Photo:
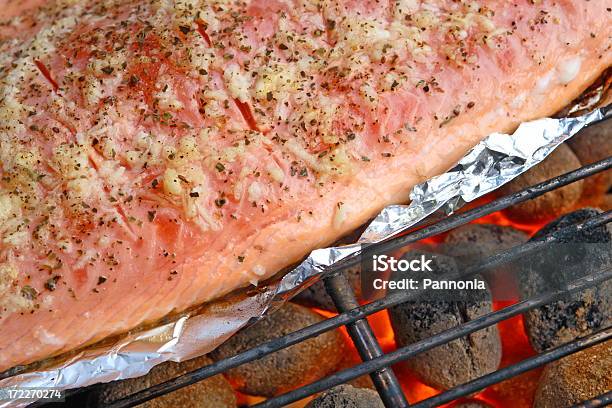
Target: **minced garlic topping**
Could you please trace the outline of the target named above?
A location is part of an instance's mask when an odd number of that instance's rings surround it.
[[[19,273],[15,265],[8,263],[0,263],[0,314],[23,310],[31,307],[34,302],[26,296],[22,296],[18,287],[16,284]]]
[[[363,2],[328,0],[257,2],[221,0],[158,0],[136,4],[119,0],[53,1],[40,9],[3,23],[2,29],[16,38],[0,40],[0,266],[0,299],[10,299],[11,308],[40,306],[39,294],[67,286],[57,276],[79,269],[116,271],[148,237],[165,230],[195,236],[190,227],[203,234],[236,225],[258,228],[256,222],[287,203],[302,202],[304,192],[322,197],[372,162],[383,163],[425,133],[444,127],[474,107],[471,90],[457,89],[465,77],[479,79],[483,69],[504,71],[513,52],[506,44],[517,31],[544,31],[548,22],[563,24],[563,13],[553,13],[540,4],[527,5],[518,11],[496,13],[486,1],[393,0],[384,12]],[[23,268],[10,269],[8,260],[27,253],[40,270],[51,273],[49,285],[26,282]],[[580,73],[581,59],[570,59],[551,69],[550,79],[536,86],[536,91],[553,83],[568,83]],[[336,203],[326,209],[334,228],[344,228],[348,203]],[[167,261],[186,248],[155,248],[148,262]],[[535,61],[541,59],[541,46],[522,38],[513,40]],[[97,293],[98,277],[86,277],[87,290]],[[256,268],[247,273],[256,277],[267,272]],[[295,219],[313,214],[305,207]],[[509,20],[505,14],[517,14],[516,22]],[[113,283],[99,277],[101,287]]]

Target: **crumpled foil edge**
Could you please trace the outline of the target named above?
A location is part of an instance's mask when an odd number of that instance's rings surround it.
[[[186,313],[170,323],[125,336],[112,345],[84,350],[54,366],[35,371],[22,373],[0,380],[0,388],[25,387],[52,387],[68,389],[144,375],[154,366],[166,361],[183,361],[211,351],[250,321],[262,317],[268,310],[294,295],[306,283],[317,279],[332,265],[341,260],[358,254],[363,244],[378,242],[408,229],[435,212],[442,211],[450,214],[465,204],[494,190],[542,161],[557,147],[586,126],[610,118],[612,104],[577,117],[547,118],[523,123],[512,135],[496,133],[490,135],[473,148],[450,170],[414,187],[410,195],[410,205],[389,205],[371,222],[356,243],[316,250],[281,279],[255,292],[205,309],[205,313]],[[1,401],[0,408],[27,406],[27,401]]]

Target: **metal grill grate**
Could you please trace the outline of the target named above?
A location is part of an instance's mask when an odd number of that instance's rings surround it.
[[[346,278],[340,272],[360,262],[359,257],[354,256],[333,266],[324,279],[326,289],[337,307],[338,315],[253,348],[245,352],[198,369],[163,383],[148,388],[106,405],[109,408],[131,407],[236,367],[344,325],[364,362],[279,396],[261,402],[255,407],[280,407],[367,374],[371,377],[386,407],[409,407],[408,402],[390,366],[423,352],[553,301],[562,296],[594,286],[612,278],[611,268],[571,282],[562,288],[549,291],[479,317],[423,340],[384,354],[365,317],[369,315],[418,297],[419,293],[410,292],[392,293],[381,299],[359,306],[354,293]],[[449,217],[398,237],[372,245],[363,250],[390,251],[453,229],[469,222],[595,174],[612,168],[611,157],[528,188],[518,193],[500,198],[478,207]],[[433,407],[458,399],[522,373],[612,338],[612,327],[608,327],[594,334],[578,339],[483,376],[413,405],[410,407]],[[551,236],[542,241],[529,242],[488,258],[481,264],[467,268],[460,273],[444,276],[443,279],[465,278],[487,268],[504,263],[541,249],[557,239]],[[577,231],[604,225],[612,221],[612,210],[595,216],[581,223],[564,228]],[[580,403],[579,407],[601,407],[612,403],[612,391],[591,400]]]

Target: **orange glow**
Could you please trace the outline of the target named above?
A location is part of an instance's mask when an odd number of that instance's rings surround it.
[[[502,226],[510,226],[514,228],[522,231],[526,233],[530,236],[534,234],[545,225],[545,223],[537,224],[520,224],[510,220],[501,212],[497,212],[480,218],[473,223],[478,224],[494,224]]]
[[[401,382],[402,388],[410,404],[418,402],[436,395],[441,392],[421,382],[411,370],[407,367],[405,363],[400,363],[395,366],[394,369],[399,381]]]
[[[383,310],[372,315],[367,318],[383,350],[383,352],[387,353],[395,349],[395,344],[394,333],[392,329],[387,310]]]
[[[540,371],[534,370],[514,379],[511,379],[489,388],[467,400],[472,401],[478,400],[487,404],[493,408],[527,408],[531,406]],[[503,354],[500,367],[504,367],[522,360],[535,354],[528,341],[523,325],[522,316],[518,316],[498,324],[502,340]],[[409,369],[405,363],[398,363],[393,368],[410,403],[415,403],[439,394],[440,391],[421,382],[416,374]],[[387,311],[385,310],[369,316],[368,320],[385,353],[388,353],[396,349],[393,332]],[[356,364],[359,362],[356,349],[349,340],[351,358]],[[494,303],[494,311],[515,303],[512,301]],[[316,310],[320,313],[329,317],[336,314],[331,312]],[[451,408],[456,402],[443,406]]]
[[[476,224],[494,224],[502,226],[509,226],[522,231],[531,236],[547,223],[546,222],[538,223],[522,224],[509,219],[500,211],[482,217],[472,222]],[[477,207],[481,206],[489,202],[494,198],[490,195],[488,195],[483,197],[465,205],[462,209],[462,211],[468,210]]]
[[[329,311],[322,309],[315,308],[311,308],[312,310],[326,318],[330,318],[336,316],[338,315],[336,314],[338,313]],[[345,326],[341,326],[339,329],[345,337],[348,343],[352,345],[349,334],[348,333]]]
[[[491,408],[531,408],[541,369],[536,369],[488,388],[477,394],[442,406],[452,408],[461,402],[480,402]],[[519,315],[498,324],[503,350],[500,368],[516,363],[536,354],[530,344],[523,325],[523,318]],[[404,361],[392,367],[408,400],[412,404],[434,396],[442,392],[420,381],[417,374],[412,371]],[[387,309],[371,315],[367,319],[385,354],[397,349]],[[528,234],[532,235],[541,228],[543,224],[522,225],[511,221],[500,212],[497,212],[481,218],[474,222],[478,224],[494,224],[504,226],[511,226]],[[345,362],[339,369],[345,369],[359,364],[361,360],[351,340],[345,327],[339,328],[346,340],[347,348]],[[239,402],[245,404],[253,404],[264,399],[237,393]],[[517,299],[506,301],[496,301],[492,304],[495,311],[516,303]],[[312,310],[326,318],[334,317],[338,313],[316,308]],[[444,234],[421,241],[430,244],[440,243],[444,238]],[[486,203],[491,198],[485,198],[469,204],[464,208],[469,208]],[[310,398],[290,405],[293,408],[303,407]]]

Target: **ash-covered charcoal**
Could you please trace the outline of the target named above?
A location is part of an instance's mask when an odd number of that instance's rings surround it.
[[[523,232],[512,227],[489,224],[468,224],[455,229],[448,234],[441,245],[440,250],[447,255],[451,255],[463,264],[472,264],[485,261],[489,257],[524,243],[528,240],[528,235]],[[496,300],[508,299],[516,295],[516,282],[515,268],[512,264],[500,266],[490,271],[483,271],[483,276],[487,281]]]
[[[426,293],[419,300],[408,302],[389,308],[390,321],[395,334],[396,343],[400,347],[408,345],[436,334],[488,313],[493,309],[489,290],[469,290],[433,290]],[[501,358],[501,345],[497,326],[491,326],[484,329],[417,355],[407,362],[411,369],[426,383],[439,389],[449,389],[459,384],[467,382],[497,369]],[[418,272],[421,279],[428,278],[433,279],[457,271],[457,265],[454,259],[448,256],[420,251],[410,251],[403,255],[402,259],[409,260],[418,259],[422,256],[432,260],[430,266],[433,272]],[[397,279],[403,276],[403,272],[397,272],[393,278]]]
[[[575,208],[582,195],[583,187],[583,180],[556,189],[538,197],[510,207],[503,211],[507,217],[519,223],[532,223],[546,221],[557,217]],[[542,162],[500,188],[499,193],[503,195],[515,193],[536,184],[581,167],[581,162],[571,149],[565,144],[561,144]]]
[[[339,385],[324,393],[307,404],[305,408],[384,408],[384,405],[377,392],[373,390],[358,388],[348,385]]]
[[[520,288],[523,298],[531,297],[556,288],[562,288],[572,281],[601,271],[612,266],[612,225],[608,225],[574,233],[562,232],[562,228],[585,221],[601,212],[595,209],[582,209],[566,215],[548,224],[535,234],[532,240],[542,240],[547,236],[552,235],[558,238],[558,243],[552,243],[544,250],[532,255],[521,261]],[[594,287],[572,294],[566,295],[559,300],[532,310],[524,315],[525,327],[532,346],[539,352],[562,344],[612,324],[612,282],[608,280]]]
[[[150,408],[173,408],[177,407],[188,408],[235,408],[237,404],[235,392],[227,380],[220,374],[150,401],[138,406]],[[141,377],[108,383],[92,393],[90,406],[94,407],[103,405],[149,387],[163,382],[201,367],[211,364],[212,360],[207,357],[200,357],[180,363],[168,362],[156,366],[146,375]]]
[[[569,146],[584,166],[612,156],[612,121],[608,120],[587,128],[580,132],[567,142]],[[583,192],[581,200],[581,205],[587,205],[600,206],[606,193],[612,188],[612,170],[608,170],[596,174],[584,179]]]
[[[321,279],[298,294],[291,300],[296,303],[311,307],[316,307],[321,309],[335,312],[337,311],[333,301],[325,289],[324,281]],[[358,299],[361,298],[360,269],[359,265],[350,268],[343,272],[350,283]]]
[[[468,258],[470,261],[483,259],[494,254],[523,243],[528,240],[528,236],[523,232],[512,227],[489,224],[468,224],[452,230],[444,239],[444,252],[457,258],[461,259]]]
[[[238,386],[239,390],[247,394],[270,397],[323,377],[335,370],[344,356],[345,344],[343,337],[338,330],[326,332],[317,337],[306,340],[257,360],[232,369],[227,372],[229,379]],[[251,326],[240,331],[210,354],[216,360],[227,358],[266,342],[272,340],[323,320],[323,317],[307,308],[296,304],[287,303],[278,310]]]
[[[581,402],[589,400],[612,390],[612,341],[608,341],[570,355],[562,359],[547,365],[541,377],[534,401],[534,408],[569,408]]]

